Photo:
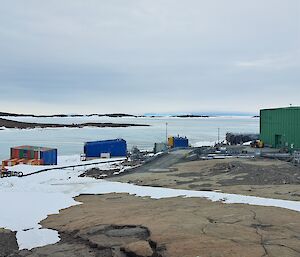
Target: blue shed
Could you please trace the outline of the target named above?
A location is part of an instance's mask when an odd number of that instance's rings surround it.
[[[123,139],[111,139],[113,140],[94,141],[90,142],[86,142],[84,146],[84,152],[87,158],[88,157],[100,157],[102,153],[109,153],[111,157],[122,157],[127,155],[127,144],[125,140]]]
[[[43,160],[43,165],[57,165],[57,149],[48,149],[50,150],[45,150],[40,152],[40,159]]]
[[[173,140],[174,140],[173,143],[173,147],[175,148],[179,148],[181,147],[186,148],[184,147],[189,147],[189,143],[187,138],[185,137],[174,137]]]

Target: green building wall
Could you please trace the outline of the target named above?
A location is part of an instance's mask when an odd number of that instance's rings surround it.
[[[267,145],[276,148],[281,148],[285,147],[291,150],[300,150],[300,107],[288,107],[286,108],[268,109],[264,109],[260,111],[260,139]]]

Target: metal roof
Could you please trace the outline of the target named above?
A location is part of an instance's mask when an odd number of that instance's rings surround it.
[[[11,147],[14,149],[30,150],[37,151],[45,151],[52,150],[55,148],[44,147],[38,146],[34,146],[25,145],[21,146]]]
[[[290,109],[291,110],[300,110],[300,106],[288,106],[290,107],[285,107],[271,108],[261,109],[261,111],[270,110],[280,110],[285,109],[286,110]]]

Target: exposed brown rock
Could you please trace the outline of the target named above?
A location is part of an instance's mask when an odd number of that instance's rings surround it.
[[[83,204],[63,210],[57,215],[52,215],[42,222],[43,226],[58,230],[61,234],[66,233],[70,234],[76,231],[77,235],[84,234],[90,242],[107,245],[107,232],[101,234],[102,244],[99,236],[87,231],[99,230],[99,224],[115,224],[119,227],[126,227],[130,224],[136,224],[137,228],[147,228],[150,236],[148,238],[141,236],[130,242],[133,239],[127,229],[117,235],[125,235],[118,238],[118,245],[122,241],[125,250],[126,245],[142,241],[148,241],[154,252],[153,256],[182,257],[193,257],[197,256],[206,257],[216,256],[227,257],[278,257],[289,256],[298,257],[300,253],[300,248],[297,242],[300,237],[300,216],[298,212],[272,207],[253,206],[242,204],[226,204],[219,202],[212,202],[208,200],[199,198],[184,198],[180,197],[155,200],[148,197],[138,197],[125,194],[109,194],[105,195],[85,195],[75,198]],[[136,257],[137,252],[132,251],[132,256]],[[129,250],[124,253],[130,256]],[[155,247],[150,243],[155,241]]]
[[[131,256],[142,257],[152,257],[154,253],[148,241],[138,241],[129,244],[122,248],[120,249],[123,251],[127,254]]]

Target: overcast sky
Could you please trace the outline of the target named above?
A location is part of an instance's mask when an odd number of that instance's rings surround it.
[[[256,113],[262,107],[286,106],[291,104],[300,106],[300,0],[294,0],[54,0],[50,1],[30,0],[0,0],[0,111],[31,113],[97,113],[118,112],[136,113],[159,112],[247,112]]]

